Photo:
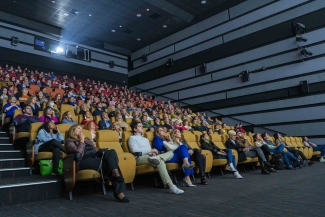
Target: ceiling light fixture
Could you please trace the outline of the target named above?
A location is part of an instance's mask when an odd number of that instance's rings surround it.
[[[141,17],[141,14],[137,14],[137,17]]]
[[[52,3],[55,3],[55,1],[53,0]]]
[[[89,14],[90,17],[93,15]]]
[[[67,13],[62,14],[65,16],[69,16],[69,14]]]
[[[151,9],[148,8],[145,10],[149,11]]]
[[[137,37],[137,41],[140,41],[142,39],[138,38]]]
[[[163,25],[163,28],[167,28],[167,25]]]
[[[110,31],[114,33],[115,31],[117,31],[113,29],[113,30]]]
[[[122,25],[118,26],[121,28],[122,28]]]
[[[206,4],[206,0],[202,0],[201,3],[202,4]]]

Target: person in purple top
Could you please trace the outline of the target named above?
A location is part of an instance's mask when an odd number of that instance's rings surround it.
[[[13,122],[14,122],[15,127],[17,128],[17,132],[29,132],[30,126],[31,123],[40,122],[41,122],[38,116],[33,116],[33,113],[32,108],[30,105],[26,105],[23,110],[23,114],[20,114],[15,117]]]
[[[40,121],[43,122],[48,122],[52,120],[56,123],[58,123],[59,122],[57,118],[56,118],[54,113],[51,107],[49,106],[47,106],[44,110],[44,115],[40,117]]]

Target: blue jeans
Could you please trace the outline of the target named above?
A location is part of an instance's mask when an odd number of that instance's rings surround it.
[[[294,157],[294,155],[292,153],[288,152],[283,152],[286,153],[282,155],[283,157],[284,163],[287,167],[291,167],[292,166],[289,160],[290,159],[295,162],[298,162],[299,160],[298,158]],[[276,148],[275,149],[271,149],[271,152],[275,154],[280,153],[282,153],[284,150],[285,146],[282,144],[280,145]]]
[[[237,169],[236,166],[236,159],[234,155],[232,153],[232,149],[228,149],[230,148],[226,149],[225,152],[228,154],[226,155],[219,155],[220,157],[220,159],[227,159],[228,163],[232,163],[235,169]]]
[[[312,147],[313,149],[313,151],[321,151],[321,156],[324,157],[325,155],[325,146],[321,145],[320,145],[316,147]]]
[[[174,157],[165,163],[178,163],[183,164],[183,160],[184,158],[188,158],[188,162],[191,164],[192,164],[190,158],[189,153],[188,155],[188,150],[185,145],[180,145],[174,152]],[[194,169],[188,169],[184,168],[184,175],[187,176],[188,176],[194,173]]]

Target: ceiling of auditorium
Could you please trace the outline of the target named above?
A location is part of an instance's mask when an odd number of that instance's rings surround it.
[[[243,0],[206,0],[204,5],[201,0],[0,0],[0,11],[61,28],[61,35],[63,39],[95,47],[100,48],[106,43],[132,51],[136,50],[194,24],[201,20],[205,19],[228,8],[225,8],[230,1],[238,3],[243,2]],[[80,13],[74,13],[70,10],[76,10]]]

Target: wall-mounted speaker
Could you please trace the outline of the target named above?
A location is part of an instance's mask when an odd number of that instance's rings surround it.
[[[13,36],[11,40],[11,45],[16,46],[19,44],[19,39],[20,38],[16,37]]]
[[[200,65],[199,70],[200,68],[200,73],[203,74],[207,72],[207,70],[206,63],[202,63],[204,64]]]
[[[115,64],[115,62],[114,61],[110,61],[109,64],[109,68],[114,68]]]
[[[242,76],[242,80],[243,82],[248,81],[250,80],[249,71],[245,70],[247,71],[243,71],[241,74]]]
[[[300,84],[300,89],[302,93],[309,93],[310,92],[309,85],[309,81],[307,80],[303,81],[301,81]]]
[[[71,52],[70,50],[66,52],[66,56],[67,58],[71,58],[72,56],[72,50]]]
[[[143,62],[147,62],[147,54],[143,54],[142,57]]]

